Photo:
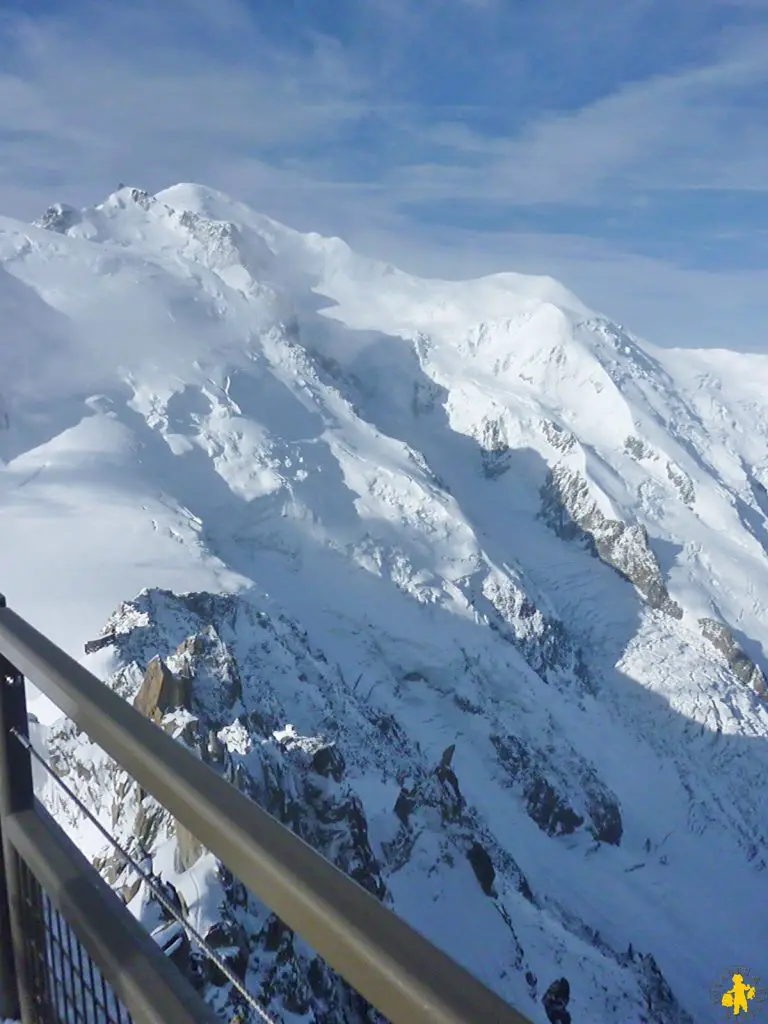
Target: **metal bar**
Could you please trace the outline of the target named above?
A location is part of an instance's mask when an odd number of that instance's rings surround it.
[[[35,1007],[35,1019],[38,1024],[50,1024],[56,1020],[52,973],[49,966],[52,962],[52,938],[48,930],[48,924],[51,918],[52,910],[49,900],[25,862],[14,852],[19,868],[22,880],[22,896],[25,908],[24,929],[27,940],[27,961],[29,965],[28,981],[32,988]]]
[[[19,1012],[18,990],[13,948],[9,895],[3,841],[2,817],[0,815],[0,1016],[7,1018],[14,1018]]]
[[[23,675],[16,665],[0,654],[0,814],[5,884],[9,917],[14,978],[7,977],[8,991],[2,994],[8,1003],[8,1016],[19,1016],[25,1024],[32,1024],[35,1018],[33,994],[25,951],[26,937],[22,927],[23,913],[21,881],[17,864],[8,841],[7,824],[9,815],[27,810],[33,806],[34,796],[30,755],[19,743],[11,739],[11,730],[16,729],[23,737],[28,737],[28,723]]]
[[[198,931],[168,898],[160,882],[147,873],[131,854],[105,829],[98,819],[63,780],[51,768],[40,754],[25,739],[12,731],[13,736],[24,744],[33,758],[39,762],[102,836],[121,857],[125,865],[131,867],[139,878],[144,882],[167,912],[184,930],[188,936],[204,953],[240,994],[261,1019],[269,1021],[268,1015],[244,986],[241,980]]]
[[[530,1024],[519,1013],[311,848],[111,690],[9,608],[0,608],[0,648],[23,670],[26,676],[154,797],[290,927],[300,935],[365,998],[395,1024]]]
[[[197,994],[178,969],[164,954],[81,853],[42,807],[37,805],[35,809],[11,815],[5,823],[8,840],[28,866],[53,904],[92,958],[136,1024],[220,1024],[216,1016]]]
[[[48,928],[51,946],[51,957],[50,962],[53,993],[53,1004],[57,1018],[69,1022],[66,1000],[66,983],[68,972],[61,939],[61,915],[54,908],[48,919]]]

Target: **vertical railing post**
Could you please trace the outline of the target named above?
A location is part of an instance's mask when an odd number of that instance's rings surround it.
[[[11,922],[9,885],[6,867],[6,858],[4,840],[3,816],[0,812],[0,1017],[7,1019],[15,1019],[20,1013],[17,974],[16,974]]]
[[[0,1013],[3,1017],[17,1019],[20,1015],[23,1022],[33,1021],[32,996],[27,984],[24,939],[21,927],[22,914],[20,885],[15,853],[2,829],[2,822],[7,816],[33,808],[34,796],[30,754],[10,733],[13,728],[23,736],[28,736],[28,724],[24,680],[20,672],[0,654],[0,838],[2,842],[0,854],[0,986]],[[5,606],[5,599],[0,594],[0,607]]]

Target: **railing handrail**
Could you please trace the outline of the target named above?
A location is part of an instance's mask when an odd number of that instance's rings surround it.
[[[0,606],[0,652],[84,731],[292,929],[296,932],[393,1024],[530,1024],[525,1018],[346,875],[143,715],[8,607]]]
[[[54,906],[59,910],[76,937],[94,959],[117,997],[129,1011],[133,1020],[180,1024],[217,1024],[220,1020],[117,897],[93,867],[41,806],[12,815],[3,821],[6,839],[29,868]]]
[[[0,1016],[30,1024],[71,1019],[106,1019],[137,1024],[214,1024],[219,1019],[181,970],[167,956],[34,796],[24,678],[16,666],[0,654],[0,954]]]

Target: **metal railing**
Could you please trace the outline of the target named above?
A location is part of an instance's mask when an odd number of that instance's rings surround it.
[[[167,1024],[211,1023],[218,1018],[34,798],[29,750],[15,736],[28,737],[24,684],[25,676],[166,809],[203,845],[392,1024],[530,1024],[525,1018],[368,893],[17,615],[0,599],[0,824],[3,856],[0,862],[0,1016],[21,1012],[23,1024]]]

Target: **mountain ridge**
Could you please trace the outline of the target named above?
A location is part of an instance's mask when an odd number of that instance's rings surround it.
[[[153,195],[125,188],[91,211],[55,206],[34,227],[0,219],[0,304],[13,333],[0,350],[0,389],[7,426],[0,434],[0,510],[9,601],[80,657],[129,699],[140,693],[156,656],[187,680],[199,704],[157,712],[180,740],[213,735],[217,770],[231,771],[260,800],[279,798],[280,784],[259,784],[264,756],[296,798],[317,802],[315,755],[320,749],[346,788],[343,847],[368,860],[363,834],[394,907],[532,1018],[544,1022],[543,992],[560,974],[570,978],[574,1021],[617,1022],[642,1008],[657,1024],[710,1019],[709,987],[734,961],[744,965],[766,936],[755,896],[765,885],[767,705],[763,699],[768,641],[768,415],[760,400],[768,359],[660,351],[583,305],[556,281],[504,274],[463,283],[420,280],[355,254],[341,240],[301,235],[211,190],[183,184]],[[282,1019],[365,1020],[367,1011],[291,944],[289,982],[275,983],[274,928],[254,904],[244,917],[205,856],[190,863],[186,843],[164,819],[149,852],[191,899],[196,884],[225,909],[206,925],[239,930],[244,969]],[[35,700],[60,764],[99,763],[97,755]],[[110,795],[126,843],[144,834],[146,815],[117,773]],[[236,676],[251,696],[213,706]],[[339,852],[318,824],[312,840],[338,862]],[[81,793],[110,821],[106,803],[86,780]],[[358,722],[374,758],[343,723],[345,714]],[[153,919],[146,895],[135,895],[134,911]],[[208,995],[218,1005],[230,995],[208,979]],[[289,1011],[292,984],[304,994]]]

